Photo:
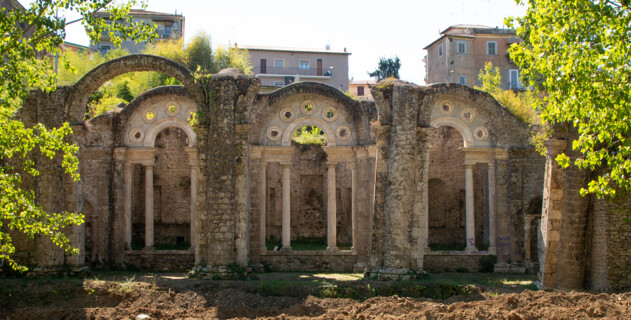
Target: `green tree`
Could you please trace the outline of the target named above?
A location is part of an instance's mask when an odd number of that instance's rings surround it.
[[[39,206],[34,192],[25,188],[23,184],[23,176],[35,176],[39,174],[30,156],[36,152],[50,158],[59,155],[63,160],[63,167],[75,180],[79,178],[78,171],[77,146],[66,142],[64,138],[71,133],[70,124],[64,123],[60,128],[46,128],[42,123],[29,127],[15,117],[30,89],[50,91],[55,89],[56,79],[53,69],[53,56],[58,56],[62,67],[73,69],[64,53],[59,48],[64,39],[66,26],[78,22],[82,23],[91,39],[97,42],[103,33],[107,33],[116,45],[124,39],[148,40],[155,34],[153,25],[131,23],[131,19],[127,14],[132,6],[139,4],[137,0],[131,0],[124,3],[105,0],[77,1],[69,0],[37,0],[24,10],[1,11],[0,18],[0,53],[2,57],[0,64],[0,163],[0,259],[16,270],[27,270],[13,259],[15,249],[9,232],[20,232],[31,238],[38,235],[50,238],[53,243],[72,253],[79,251],[71,246],[63,231],[65,227],[83,223],[83,215],[79,213],[60,212],[56,213],[47,212]],[[55,14],[58,9],[73,10],[83,17],[73,22]],[[108,10],[111,14],[107,21],[94,15],[96,10]],[[37,59],[43,55],[50,58]]]
[[[399,70],[401,66],[400,59],[396,55],[394,59],[390,58],[386,59],[385,57],[381,57],[379,61],[378,66],[376,70],[368,73],[369,76],[375,78],[379,80],[385,79],[391,77],[398,79],[400,78],[399,74]]]
[[[234,47],[227,49],[223,46],[218,46],[216,50],[215,49],[213,68],[214,72],[217,72],[223,69],[228,68],[237,68],[241,70],[246,74],[252,74],[252,66],[250,62],[250,57],[249,52],[245,49],[241,49]]]
[[[197,71],[199,67],[201,73],[211,73],[215,72],[213,65],[213,59],[210,36],[203,32],[200,32],[195,35],[192,40],[185,49],[187,66],[191,71]]]
[[[529,0],[527,14],[520,18],[514,18],[512,22],[519,25],[517,32],[522,41],[519,45],[513,45],[510,50],[511,57],[522,70],[522,80],[527,83],[548,93],[540,104],[542,119],[551,123],[570,123],[578,130],[578,139],[573,142],[572,147],[583,155],[574,162],[578,167],[598,172],[581,193],[592,193],[600,197],[614,195],[616,186],[631,190],[631,64],[631,1],[585,0]],[[569,166],[569,158],[564,154],[556,158],[562,166]],[[516,0],[520,5],[523,0]]]

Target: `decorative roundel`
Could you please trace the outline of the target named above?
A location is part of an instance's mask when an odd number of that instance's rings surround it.
[[[335,107],[330,106],[326,108],[325,108],[322,113],[322,116],[326,122],[332,122],[336,120],[338,116],[338,112]]]
[[[314,114],[316,111],[316,107],[314,103],[312,101],[308,100],[302,103],[300,108],[303,114],[310,115]]]
[[[153,122],[156,118],[157,115],[156,115],[155,111],[151,110],[147,110],[144,115],[143,120],[147,122]]]
[[[487,128],[482,126],[478,126],[480,127],[475,128],[474,133],[474,138],[477,140],[486,140],[488,137],[489,133]]]
[[[276,126],[273,126],[269,127],[266,134],[268,139],[274,141],[279,140],[281,137],[282,133],[282,129]]]
[[[472,122],[475,118],[475,113],[473,109],[468,108],[463,110],[462,111],[460,115],[461,119],[466,122]]]
[[[351,136],[351,131],[349,127],[347,126],[341,126],[337,128],[336,133],[336,137],[340,140],[348,140]]]
[[[131,141],[136,142],[141,142],[143,139],[144,138],[144,134],[138,129],[132,129],[130,132],[129,137]]]
[[[449,114],[453,112],[454,110],[454,108],[450,102],[442,102],[440,105],[440,109],[441,113],[445,114]]]
[[[285,122],[289,122],[293,120],[295,117],[294,110],[291,108],[285,108],[281,110],[279,115],[281,120]]]
[[[180,108],[176,103],[172,102],[169,102],[165,107],[165,113],[170,116],[175,116],[180,112]]]

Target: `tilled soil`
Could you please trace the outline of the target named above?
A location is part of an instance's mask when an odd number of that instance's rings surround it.
[[[82,284],[23,287],[24,292],[15,291],[3,294],[0,304],[0,318],[15,319],[138,319],[148,315],[153,319],[543,319],[586,319],[590,318],[613,319],[631,319],[631,293],[613,294],[604,293],[525,291],[519,293],[489,294],[477,289],[471,295],[453,297],[443,301],[420,298],[416,299],[393,296],[370,298],[361,302],[350,299],[328,298],[319,298],[309,295],[303,297],[281,296],[263,296],[230,286],[220,287],[213,290],[202,290],[199,285],[175,286],[167,287],[145,282],[116,283],[107,281],[85,280]]]

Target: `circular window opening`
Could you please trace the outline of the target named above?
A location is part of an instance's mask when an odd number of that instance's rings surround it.
[[[471,112],[465,112],[463,115],[464,118],[469,120],[473,117],[472,116]]]
[[[274,137],[278,137],[279,133],[280,134],[278,130],[272,130],[270,133],[271,136]]]
[[[475,129],[474,132],[476,140],[486,140],[488,137],[488,131],[486,128],[481,126]]]
[[[168,106],[168,111],[172,113],[176,112],[177,108],[177,106],[173,104],[172,104]]]
[[[329,122],[333,122],[334,121],[338,118],[338,114],[336,109],[333,107],[328,107],[323,110],[322,115],[325,121]]]
[[[280,139],[282,131],[279,127],[275,126],[268,128],[267,133],[267,138],[273,141]]]
[[[475,116],[474,110],[470,109],[466,109],[462,111],[460,115],[462,119],[466,122],[471,122],[474,120]]]
[[[449,105],[445,104],[444,103],[442,107],[443,111],[448,112],[450,112],[451,111],[451,107]]]
[[[346,129],[342,129],[341,131],[340,129],[340,136],[342,137],[346,137],[348,135],[348,131]]]
[[[314,109],[312,104],[310,103],[308,103],[303,106],[305,107],[303,107],[306,112],[310,112],[314,110],[312,109]]]
[[[341,140],[348,140],[351,136],[351,131],[349,127],[347,126],[341,126],[337,128],[336,133],[337,138]]]
[[[135,132],[133,136],[135,137],[133,138],[140,139],[142,135],[140,132]]]
[[[293,120],[295,118],[294,111],[292,108],[287,107],[282,109],[279,114],[281,120],[285,122],[289,122]]]
[[[147,113],[146,111],[145,118],[147,120],[152,120],[156,117],[155,116],[154,112],[150,111],[148,111]]]
[[[481,138],[484,137],[485,133],[481,130],[478,130],[477,132],[477,136]]]
[[[327,142],[327,138],[323,130],[316,126],[307,125],[299,128],[292,134],[292,142],[298,145],[319,145],[324,146]]]
[[[329,110],[327,111],[325,116],[329,119],[331,119],[335,116],[335,112],[333,110]]]

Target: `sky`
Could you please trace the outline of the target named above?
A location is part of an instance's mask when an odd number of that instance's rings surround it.
[[[368,72],[375,70],[380,57],[399,57],[401,61],[400,78],[418,84],[424,84],[425,65],[422,60],[426,53],[423,48],[439,37],[439,32],[452,25],[461,24],[477,24],[502,28],[506,16],[523,16],[527,7],[516,5],[515,0],[448,0],[436,1],[414,0],[366,0],[362,1],[344,0],[293,1],[289,0],[234,0],[214,1],[192,0],[147,0],[147,10],[169,13],[182,13],[185,17],[185,42],[189,41],[197,32],[204,31],[212,37],[213,45],[245,45],[291,47],[324,49],[327,44],[334,50],[346,50],[352,53],[349,58],[349,78],[355,80],[369,80]],[[89,40],[79,23],[68,29],[66,41],[89,46]],[[26,6],[34,0],[18,0]],[[71,13],[67,13],[68,18],[73,17]]]

